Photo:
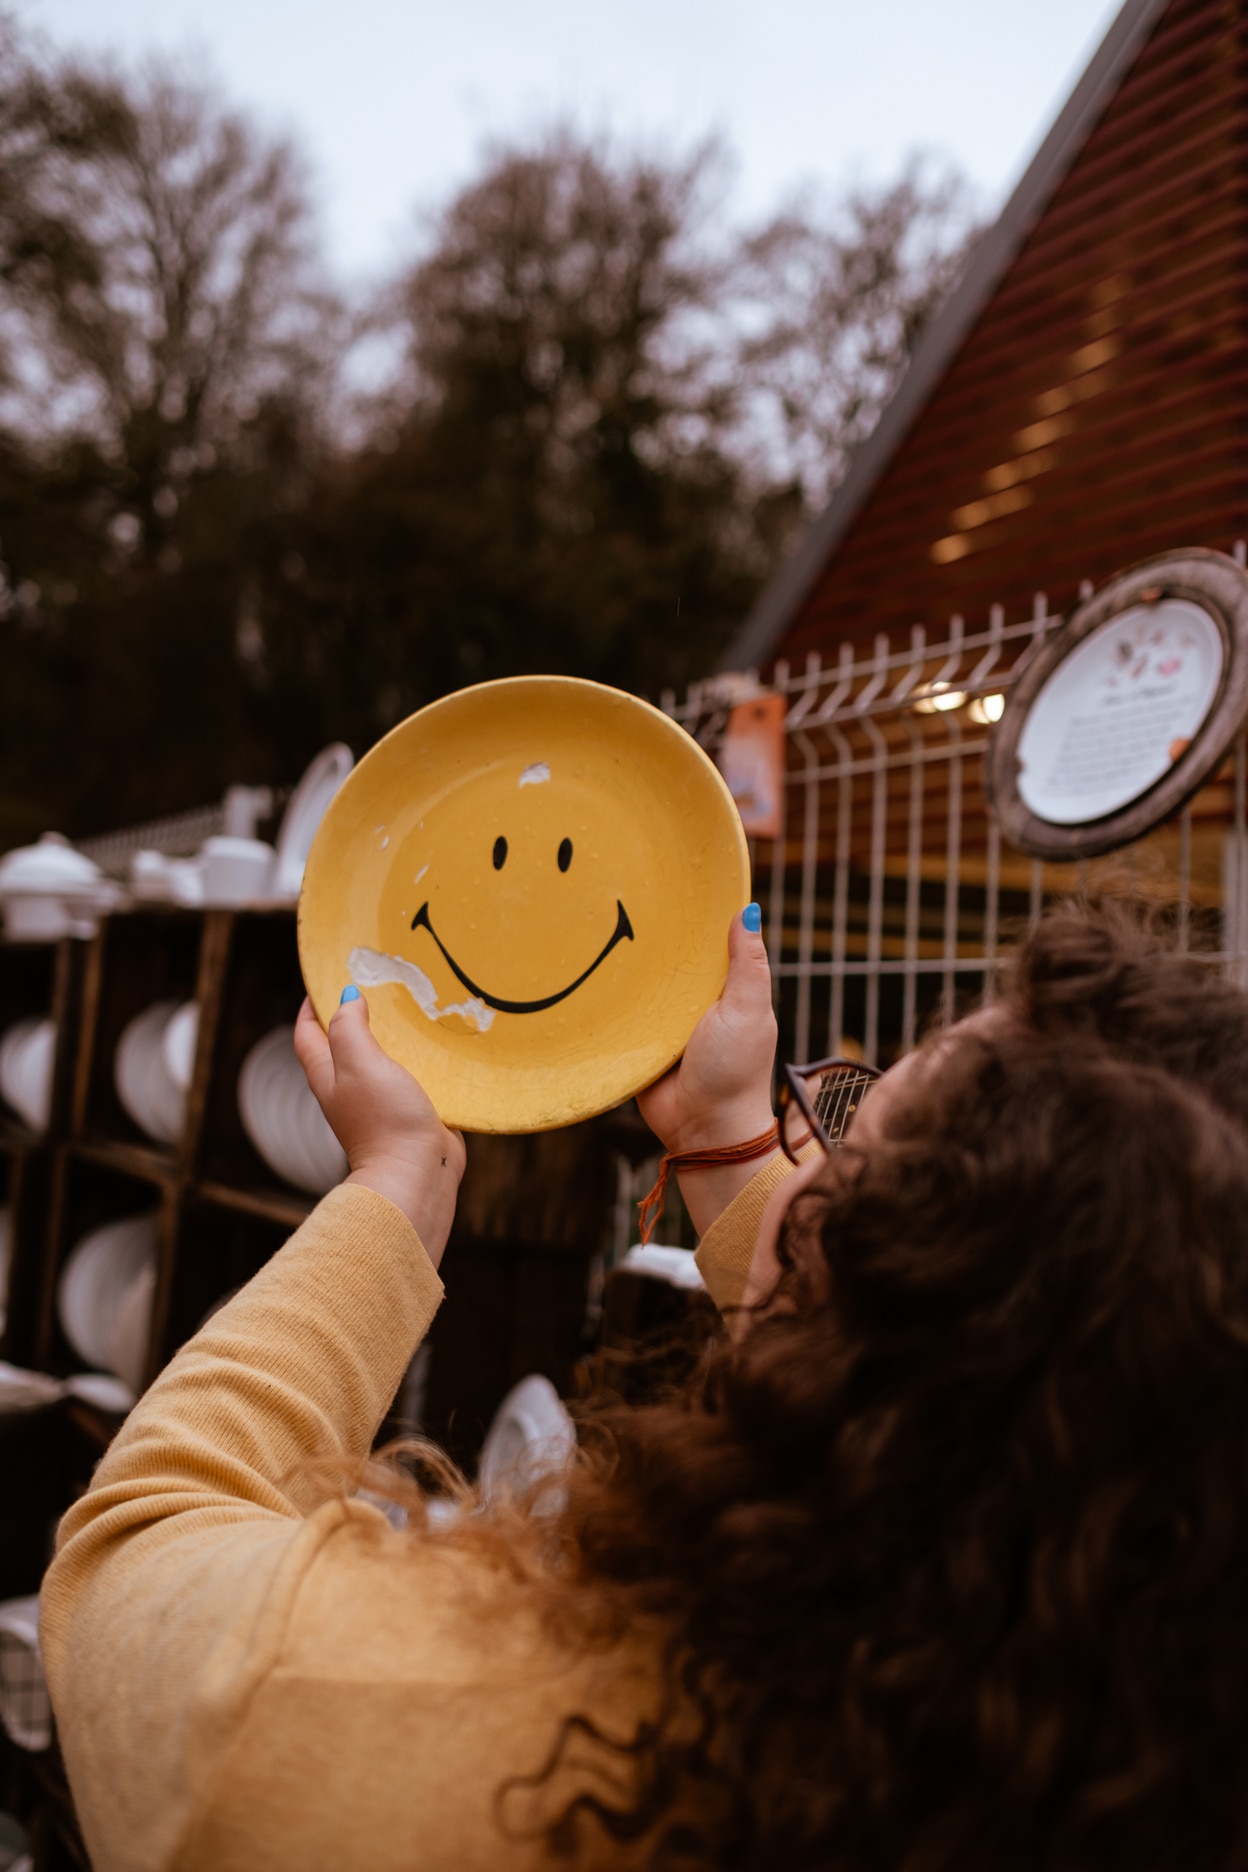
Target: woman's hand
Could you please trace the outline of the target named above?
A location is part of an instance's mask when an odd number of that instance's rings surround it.
[[[642,1116],[670,1153],[743,1143],[767,1130],[772,1123],[771,1084],[777,1029],[772,1003],[770,970],[761,933],[747,929],[743,917],[734,918],[728,935],[729,967],[722,996],[700,1020],[680,1061],[661,1079],[637,1097]]]
[[[729,966],[722,997],[701,1019],[679,1064],[637,1098],[642,1115],[670,1154],[745,1143],[763,1134],[772,1126],[771,1077],[777,1030],[772,1006],[770,973],[761,933],[737,917],[729,930]],[[743,1163],[721,1165],[695,1170],[677,1168],[682,1197],[699,1236],[757,1173],[765,1157]]]
[[[295,1048],[315,1097],[348,1157],[351,1172],[346,1181],[367,1187],[388,1198],[409,1217],[434,1265],[438,1266],[450,1229],[466,1157],[462,1135],[443,1126],[427,1094],[411,1074],[385,1053],[371,1034],[367,1003],[361,994],[349,991],[324,1033],[308,1000],[304,1000],[295,1029]]]

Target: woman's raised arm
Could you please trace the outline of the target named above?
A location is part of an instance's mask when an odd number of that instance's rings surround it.
[[[377,1512],[349,1499],[326,1502],[309,1468],[317,1457],[350,1463],[365,1457],[442,1296],[436,1265],[449,1231],[463,1158],[463,1140],[444,1130],[420,1088],[372,1041],[363,1004],[347,1003],[325,1036],[301,1024],[298,1046],[318,1094],[348,1153],[353,1171],[255,1278],[187,1343],[136,1406],[98,1468],[90,1490],[66,1515],[43,1591],[43,1650],[65,1754],[93,1855],[102,1867],[168,1866],[203,1806],[227,1740],[279,1655],[290,1608],[312,1561],[345,1521]]]

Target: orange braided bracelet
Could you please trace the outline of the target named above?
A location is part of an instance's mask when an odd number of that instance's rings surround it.
[[[766,1132],[744,1143],[701,1150],[667,1153],[662,1157],[657,1182],[638,1207],[642,1243],[646,1245],[662,1213],[669,1169],[703,1169],[747,1162],[769,1152],[779,1140],[779,1123],[776,1119]]]

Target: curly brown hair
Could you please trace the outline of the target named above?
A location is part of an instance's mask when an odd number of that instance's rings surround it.
[[[625,1749],[632,1793],[617,1802],[581,1795],[547,1831],[552,1848],[604,1865],[639,1847],[650,1865],[925,1872],[1235,1867],[1248,1857],[1248,1411],[1248,999],[1198,961],[1169,954],[1118,915],[1068,910],[1045,919],[1021,949],[998,1016],[940,1041],[868,1153],[845,1153],[796,1207],[781,1246],[782,1287],[739,1345],[717,1343],[682,1396],[646,1408],[606,1410],[556,1528],[561,1606],[591,1607],[604,1633],[656,1614],[666,1632],[664,1713]],[[561,1742],[596,1733],[591,1712],[570,1717]]]

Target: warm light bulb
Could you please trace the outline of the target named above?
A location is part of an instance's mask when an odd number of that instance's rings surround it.
[[[1005,704],[1005,696],[999,692],[978,697],[973,701],[969,712],[973,720],[984,725],[990,725],[999,721],[1003,715]]]
[[[966,692],[954,689],[948,682],[937,681],[927,686],[924,690],[920,691],[913,704],[916,711],[925,713],[936,712],[947,712],[961,707],[967,701]]]

